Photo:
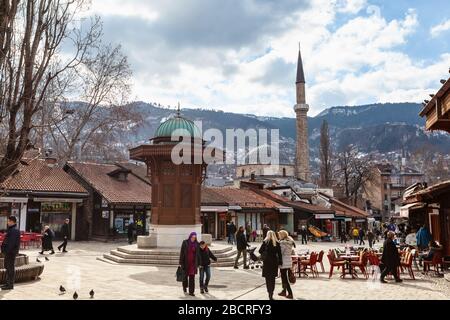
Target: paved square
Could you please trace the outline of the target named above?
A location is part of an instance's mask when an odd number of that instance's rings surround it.
[[[73,292],[77,291],[80,299],[89,299],[89,290],[94,289],[96,299],[187,299],[232,299],[267,300],[267,295],[260,269],[246,270],[221,267],[213,268],[209,294],[200,295],[197,282],[196,297],[187,297],[183,294],[180,283],[175,282],[175,267],[159,267],[136,265],[120,265],[97,260],[103,254],[126,243],[70,242],[67,254],[46,255],[49,259],[39,258],[46,265],[40,280],[32,282],[16,284],[14,291],[0,291],[0,299],[72,299]],[[418,280],[409,280],[405,274],[403,284],[382,284],[376,279],[362,280],[340,279],[339,273],[335,273],[332,278],[328,280],[328,274],[321,273],[319,278],[299,278],[293,288],[295,299],[307,300],[312,299],[375,299],[398,299],[405,300],[416,299],[435,300],[450,299],[450,290],[448,274],[443,278],[424,277],[419,271],[415,271]],[[340,243],[313,243],[306,245],[297,244],[297,249],[324,250],[334,247],[342,247]],[[38,249],[21,250],[30,256],[30,261],[35,261],[38,256]],[[64,285],[68,292],[60,296],[59,285]],[[281,280],[277,279],[276,291],[281,290]],[[328,261],[324,257],[325,270],[328,270]]]

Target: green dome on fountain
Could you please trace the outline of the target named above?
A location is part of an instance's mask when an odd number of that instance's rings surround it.
[[[171,137],[174,131],[179,130],[184,130],[178,135],[185,136],[189,136],[193,138],[202,138],[201,133],[198,127],[194,123],[194,122],[181,116],[179,109],[175,117],[171,118],[160,124],[156,131],[154,138],[164,138]]]

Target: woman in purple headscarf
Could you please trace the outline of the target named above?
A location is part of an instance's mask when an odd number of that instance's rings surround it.
[[[183,241],[181,248],[180,255],[179,263],[184,272],[184,278],[182,283],[184,293],[187,293],[187,288],[189,288],[189,295],[194,296],[195,286],[195,276],[197,272],[200,257],[199,244],[197,240],[197,234],[193,231],[189,236],[189,238]]]

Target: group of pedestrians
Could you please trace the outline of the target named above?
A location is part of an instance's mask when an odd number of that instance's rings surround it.
[[[262,275],[265,279],[267,291],[269,295],[269,299],[273,299],[275,288],[275,280],[281,273],[282,289],[279,295],[293,300],[293,293],[289,281],[292,265],[291,257],[295,246],[295,242],[286,230],[282,230],[277,233],[271,230],[265,225],[264,238],[259,251],[262,262]],[[182,284],[183,292],[191,296],[195,296],[195,276],[200,273],[199,285],[201,293],[209,293],[208,287],[211,277],[211,260],[217,261],[217,259],[208,247],[203,241],[198,242],[196,233],[192,232],[187,239],[182,242],[179,259],[179,266],[182,271]],[[247,240],[244,227],[240,226],[237,231],[235,239],[237,248],[237,256],[235,262],[234,268],[238,270],[240,257],[243,256],[244,264],[244,269],[249,269],[247,262],[247,248],[250,246]]]
[[[1,286],[2,290],[14,290],[15,270],[15,261],[20,249],[20,232],[17,227],[17,218],[14,216],[9,216],[7,222],[7,230],[1,246],[1,252],[4,258],[4,266],[6,270],[6,277],[5,284]],[[46,251],[50,251],[50,254],[54,254],[53,244],[54,232],[47,226],[45,226],[42,235],[42,250],[38,253],[42,254]],[[61,228],[61,233],[64,241],[58,246],[58,250],[64,252],[68,252],[66,249],[69,236],[69,224],[70,220],[67,218]]]
[[[179,265],[183,271],[182,280],[183,292],[191,296],[195,296],[195,277],[200,269],[200,290],[202,294],[209,293],[208,286],[211,276],[211,272],[210,268],[211,260],[217,261],[217,259],[208,247],[204,241],[198,242],[196,233],[192,232],[187,239],[182,242],[181,251],[180,249]]]
[[[45,251],[50,251],[50,254],[55,254],[53,246],[53,240],[55,237],[54,231],[47,225],[45,225],[42,234],[42,245],[41,250],[39,254],[43,255]],[[70,234],[69,227],[70,219],[65,219],[64,223],[61,227],[61,235],[64,241],[57,247],[59,252],[67,253],[68,251],[66,250],[69,237],[69,232]]]

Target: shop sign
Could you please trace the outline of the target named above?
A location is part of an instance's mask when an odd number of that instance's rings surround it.
[[[225,220],[226,218],[227,213],[223,212],[224,213],[219,213],[219,217],[221,220]]]
[[[109,211],[105,210],[103,211],[102,212],[102,218],[107,219],[109,219]]]
[[[315,215],[315,219],[332,219],[334,218],[334,214],[315,214],[314,217]]]
[[[71,210],[71,203],[65,202],[42,202],[41,205],[41,211],[44,212],[50,212],[48,213],[55,212],[70,212]]]
[[[108,202],[105,198],[102,198],[102,207],[108,207],[109,203]]]

